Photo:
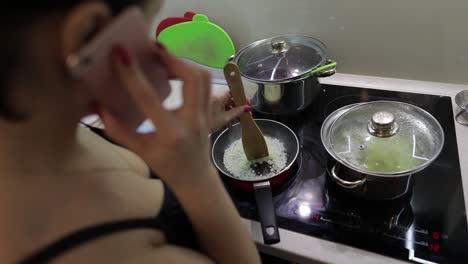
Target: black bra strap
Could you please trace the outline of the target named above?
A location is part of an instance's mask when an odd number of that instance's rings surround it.
[[[146,218],[144,219],[133,219],[101,224],[92,226],[79,230],[64,237],[47,246],[47,247],[19,262],[21,264],[31,264],[46,263],[59,256],[69,250],[80,246],[86,243],[101,237],[115,233],[136,229],[152,228],[150,229],[160,228],[157,219],[151,218]]]

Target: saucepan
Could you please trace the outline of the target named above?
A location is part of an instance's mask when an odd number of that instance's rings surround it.
[[[332,180],[344,190],[352,195],[373,200],[390,200],[398,198],[411,191],[416,173],[426,168],[439,156],[444,144],[444,135],[442,127],[434,117],[424,110],[414,105],[395,101],[375,101],[344,106],[328,116],[322,125],[321,134],[323,144],[330,155],[337,161],[329,173]]]
[[[231,60],[237,64],[243,78],[246,96],[250,99],[255,110],[264,114],[287,115],[295,114],[307,108],[317,96],[320,90],[319,77],[327,77],[333,75],[336,69],[336,63],[328,58],[326,46],[320,41],[309,36],[291,34],[267,38],[253,43],[240,50]]]
[[[280,239],[277,225],[272,196],[272,189],[279,188],[295,175],[298,168],[299,142],[297,137],[293,131],[285,125],[277,121],[265,119],[255,119],[255,121],[266,137],[270,137],[278,140],[283,144],[285,151],[286,164],[284,168],[273,173],[266,167],[256,164],[251,167],[254,174],[248,175],[234,175],[227,169],[225,158],[225,152],[233,143],[241,138],[241,131],[239,123],[235,124],[230,128],[222,131],[214,141],[212,148],[212,158],[215,165],[225,178],[228,183],[238,188],[247,192],[254,192],[265,245],[270,244],[278,243]],[[270,148],[270,154],[275,153]],[[238,162],[230,160],[232,162]]]

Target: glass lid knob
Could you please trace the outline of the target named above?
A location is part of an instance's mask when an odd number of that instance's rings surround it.
[[[368,132],[372,135],[378,137],[389,137],[394,135],[398,132],[399,128],[398,124],[395,122],[395,118],[393,114],[389,112],[384,111],[380,111],[373,114],[371,119],[368,125]]]
[[[282,53],[286,52],[289,48],[289,46],[287,42],[284,38],[274,38],[273,40],[272,38],[270,45],[271,43],[272,52],[275,53]]]

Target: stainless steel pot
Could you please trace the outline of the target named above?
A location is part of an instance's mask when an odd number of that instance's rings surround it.
[[[341,108],[329,115],[322,125],[321,133],[322,141],[327,151],[337,162],[329,172],[331,179],[345,191],[355,196],[375,200],[391,200],[402,196],[411,191],[416,173],[430,165],[438,156],[443,148],[444,136],[442,128],[436,119],[425,111],[413,105],[391,101],[377,101],[350,105]]]
[[[319,77],[325,77],[333,75],[336,70],[336,62],[328,59],[326,47],[322,42],[311,37],[299,35],[284,35],[261,40],[251,44],[244,48],[230,60],[238,65],[243,79],[246,96],[251,100],[253,108],[261,113],[285,115],[294,114],[308,107],[316,97],[320,89]]]

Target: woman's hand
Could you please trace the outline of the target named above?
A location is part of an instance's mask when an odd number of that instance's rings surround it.
[[[230,123],[233,119],[240,117],[244,112],[250,112],[253,108],[250,106],[235,106],[231,93],[228,91],[226,91],[221,94],[215,94],[211,96],[209,106],[209,120],[210,128],[212,132],[219,129],[223,126]]]
[[[123,47],[116,47],[115,52],[115,67],[121,81],[128,90],[130,95],[142,111],[157,127],[157,131],[144,135],[138,134],[122,124],[118,119],[102,109],[102,118],[108,135],[123,144],[142,157],[145,161],[157,175],[172,187],[196,183],[206,176],[212,165],[209,155],[210,146],[208,136],[212,128],[239,115],[243,106],[225,114],[213,114],[215,108],[220,108],[226,100],[227,96],[221,98],[210,105],[210,97],[211,79],[209,73],[181,61],[172,56],[163,48],[155,49],[156,54],[167,68],[169,75],[181,79],[183,83],[183,96],[184,104],[178,111],[172,112],[165,110],[162,105],[162,101],[155,90],[146,78],[128,50]]]

